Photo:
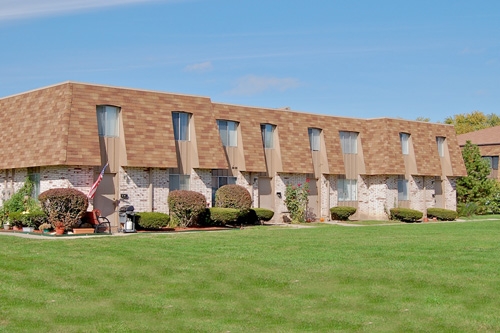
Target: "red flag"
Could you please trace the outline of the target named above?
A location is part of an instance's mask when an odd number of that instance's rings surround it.
[[[103,177],[105,170],[109,163],[108,161],[105,166],[104,166],[97,179],[92,186],[87,196],[90,199],[94,198],[97,188],[99,185]]]

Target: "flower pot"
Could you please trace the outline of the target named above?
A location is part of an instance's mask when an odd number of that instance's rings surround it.
[[[14,224],[13,229],[14,231],[18,231],[23,230],[21,228],[15,225]]]
[[[23,227],[22,230],[24,232],[33,232],[34,230],[34,228],[32,227]]]
[[[64,234],[65,230],[65,228],[63,227],[57,227],[56,230],[56,235],[60,235]]]
[[[10,225],[9,224],[5,224],[3,225],[4,229],[5,230],[9,230],[10,229]]]

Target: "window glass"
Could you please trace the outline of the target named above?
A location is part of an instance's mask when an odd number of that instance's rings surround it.
[[[440,157],[444,157],[444,144],[445,138],[443,137],[436,137],[437,146],[438,150],[438,153]]]
[[[408,180],[405,179],[401,177],[398,180],[398,200],[400,201],[409,200],[408,187]]]
[[[119,121],[118,122],[119,112],[120,108],[113,106],[97,106],[97,110],[98,132],[99,136],[106,137],[119,137],[119,125],[118,127]]]
[[[215,205],[215,199],[216,191],[221,187],[225,185],[232,184],[236,184],[236,182],[237,178],[233,176],[227,175],[221,175],[224,174],[229,174],[229,171],[223,170],[212,170],[212,205]]]
[[[483,157],[489,164],[491,169],[494,170],[498,170],[498,168],[499,156],[483,156]]]
[[[221,140],[224,146],[236,147],[237,145],[237,129],[238,123],[233,121],[218,120],[217,122],[218,124]]]
[[[38,197],[40,193],[40,169],[41,168],[37,167],[30,168],[32,167],[28,168],[28,176],[29,180],[33,183],[33,187],[31,195],[31,197],[38,201]]]
[[[190,190],[190,175],[173,174],[169,174],[169,188],[171,191],[174,190]]]
[[[181,112],[173,112],[172,115],[174,131],[174,136],[175,140],[180,141],[189,141],[189,121],[190,115],[189,113]]]
[[[337,183],[338,200],[339,202],[344,201],[357,201],[357,180],[355,179],[344,179],[346,178],[342,176],[338,178]]]
[[[400,139],[402,151],[403,156],[404,155],[408,155],[409,153],[409,139],[410,135],[407,133],[400,133]]]
[[[320,136],[321,130],[316,128],[309,128],[308,131],[310,143],[310,149],[313,151],[319,151],[320,149]]]
[[[347,132],[341,131],[340,134],[341,145],[343,153],[344,154],[357,154],[357,141],[358,133],[356,132]]]
[[[270,124],[262,124],[261,126],[263,141],[264,148],[274,148],[274,142],[273,138],[275,126]]]

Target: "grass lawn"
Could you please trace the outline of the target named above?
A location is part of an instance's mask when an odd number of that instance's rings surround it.
[[[1,236],[2,252],[0,282],[0,332],[334,332],[500,332],[500,221],[478,221],[480,222],[403,224],[379,227],[348,227],[321,224],[311,228],[258,227],[224,232],[171,234],[140,234],[123,237],[106,237],[48,240],[38,240]]]

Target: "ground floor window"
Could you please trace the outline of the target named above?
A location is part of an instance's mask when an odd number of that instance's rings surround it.
[[[28,169],[28,176],[29,180],[33,183],[33,188],[31,196],[36,200],[38,200],[38,197],[40,193],[40,168],[38,167],[31,167],[29,168]]]
[[[169,177],[169,187],[170,191],[175,190],[190,190],[190,175],[174,174],[170,174]]]
[[[347,201],[357,201],[357,180],[355,179],[346,179],[345,176],[339,176],[338,180],[337,181],[338,201],[340,202]]]
[[[408,181],[406,178],[405,180],[403,176],[400,176],[398,179],[398,201],[404,201],[409,200]]]
[[[224,170],[219,169],[215,170],[212,170],[212,206],[216,205],[215,204],[215,195],[217,190],[221,187],[225,185],[232,184],[236,184],[236,177],[234,177],[230,171],[231,170]]]

